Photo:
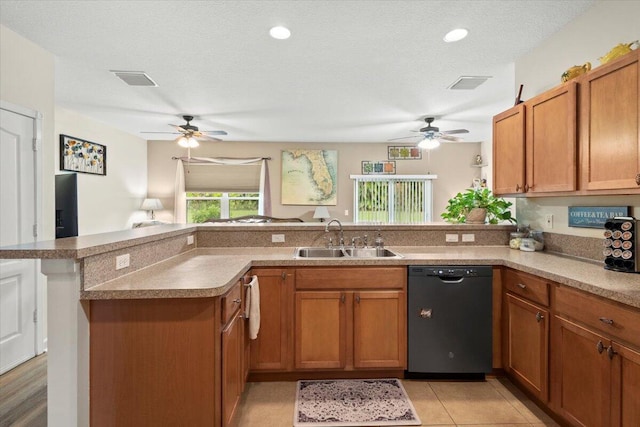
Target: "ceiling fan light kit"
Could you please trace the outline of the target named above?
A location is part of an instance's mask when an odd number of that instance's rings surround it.
[[[189,115],[182,115],[187,124],[179,125],[170,124],[170,126],[174,127],[177,132],[141,132],[144,133],[159,133],[180,134],[180,136],[174,140],[181,146],[187,148],[194,148],[199,146],[198,138],[199,139],[218,141],[223,141],[219,139],[206,134],[221,135],[227,135],[226,131],[219,130],[209,131],[200,131],[198,127],[190,124],[194,117]]]
[[[417,145],[419,148],[429,150],[434,149],[440,146],[440,142],[438,139],[434,138],[429,138],[427,137],[422,140]]]
[[[452,42],[456,42],[461,40],[465,38],[468,34],[468,30],[463,28],[458,28],[448,32],[444,37],[443,40],[448,43]]]
[[[179,145],[186,148],[194,148],[199,146],[199,144],[197,140],[193,137],[181,136],[176,140],[178,144]]]

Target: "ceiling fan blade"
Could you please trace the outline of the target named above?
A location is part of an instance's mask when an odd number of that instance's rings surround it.
[[[200,131],[200,132],[213,135],[225,135],[229,134],[225,131],[221,130],[214,130],[210,131]]]
[[[465,129],[456,129],[454,130],[442,131],[443,134],[456,134],[469,133],[469,131]]]
[[[444,134],[437,138],[445,142],[460,142],[464,141],[463,138],[451,136]]]
[[[389,139],[386,141],[392,141],[404,139],[415,138],[419,138],[423,136],[421,135],[414,135],[416,136],[412,136],[402,137]]]
[[[187,132],[187,129],[184,128],[178,125],[170,124],[169,125],[175,128],[180,132],[185,133],[183,132]]]
[[[202,134],[202,135],[196,137],[199,139],[209,140],[214,141],[224,141],[221,139],[217,138],[207,135]]]
[[[151,131],[141,131],[140,133],[158,134],[180,134],[180,132],[169,132]]]

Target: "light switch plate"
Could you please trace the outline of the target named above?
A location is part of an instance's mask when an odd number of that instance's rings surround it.
[[[187,245],[191,245],[194,244],[194,237],[193,235],[189,235],[188,237],[187,235]]]
[[[459,241],[459,237],[458,234],[446,234],[445,237],[445,241],[448,242],[452,243],[453,242],[457,242]]]

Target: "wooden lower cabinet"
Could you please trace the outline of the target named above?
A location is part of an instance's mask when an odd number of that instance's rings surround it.
[[[353,366],[358,369],[373,368],[405,368],[407,342],[406,337],[406,301],[404,297],[404,292],[396,291],[363,291],[354,293],[353,302],[354,313],[353,318]]]
[[[505,371],[518,383],[543,402],[548,402],[548,353],[549,331],[549,312],[544,308],[536,305],[507,292],[504,303],[505,311],[505,325],[503,334],[505,341],[503,358]]]
[[[640,352],[620,344],[614,341],[612,344],[614,355],[612,362],[613,373],[612,378],[612,404],[611,408],[612,420],[612,425],[625,427],[636,426],[640,426]]]
[[[221,332],[222,354],[222,426],[229,426],[234,425],[241,396],[244,386],[243,353],[244,355],[244,335],[243,331],[244,325],[243,319],[239,310],[238,310],[231,320]]]
[[[261,312],[260,330],[257,339],[250,341],[250,371],[288,371],[292,369],[293,359],[292,355],[293,341],[292,331],[293,327],[293,312],[294,270],[279,268],[253,268],[250,274],[258,276],[260,286]]]
[[[406,300],[404,291],[297,291],[296,296],[296,325],[295,368],[300,369],[337,369],[404,368],[406,364]]]
[[[303,291],[295,293],[295,369],[343,369],[346,365],[347,341],[346,336],[347,321],[346,317],[347,293],[338,291]]]
[[[606,338],[560,317],[556,316],[553,320],[552,331],[552,404],[555,411],[573,425],[580,426],[609,426],[611,422],[610,412],[611,402],[611,364],[607,356],[606,348],[610,345]]]

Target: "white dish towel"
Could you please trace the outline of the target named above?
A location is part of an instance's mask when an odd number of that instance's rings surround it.
[[[260,327],[260,293],[258,276],[254,275],[246,290],[246,296],[245,315],[249,320],[249,337],[253,340],[257,339],[258,334]]]

